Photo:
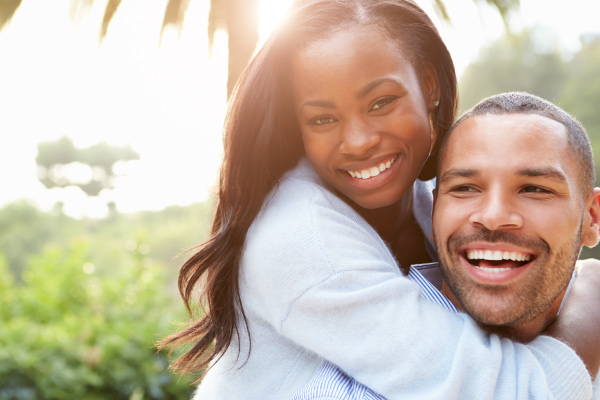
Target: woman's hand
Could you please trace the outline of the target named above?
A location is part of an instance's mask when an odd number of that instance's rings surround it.
[[[598,373],[600,362],[600,261],[593,259],[577,261],[578,276],[572,286],[563,308],[555,322],[544,333],[569,345],[581,357],[593,379]]]

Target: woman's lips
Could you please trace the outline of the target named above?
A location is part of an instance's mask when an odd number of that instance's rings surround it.
[[[377,176],[381,173],[390,168],[392,164],[396,161],[398,156],[397,154],[376,164],[370,167],[354,170],[345,170],[352,178],[365,180]]]

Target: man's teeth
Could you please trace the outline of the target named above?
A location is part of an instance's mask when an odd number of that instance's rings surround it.
[[[500,260],[525,261],[531,260],[531,254],[524,253],[518,252],[483,250],[467,250],[467,259]]]
[[[530,261],[531,259],[531,254],[516,252],[502,251],[480,250],[467,250],[467,258],[470,260],[489,260],[493,261],[504,260],[519,261],[517,262]],[[511,268],[500,267],[496,268],[492,268],[480,266],[475,266],[478,268],[485,271],[492,272],[500,272],[510,270]]]
[[[382,172],[389,168],[395,162],[396,158],[395,156],[394,158],[385,162],[380,163],[378,166],[374,166],[368,169],[364,169],[359,171],[347,171],[350,175],[350,176],[354,178],[367,179],[378,175]]]
[[[513,268],[491,268],[479,266],[476,266],[476,268],[488,272],[501,272],[510,270]]]

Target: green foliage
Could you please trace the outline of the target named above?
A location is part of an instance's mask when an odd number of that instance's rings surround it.
[[[5,262],[0,260],[0,288],[3,298],[0,310],[0,399],[131,399],[188,399],[192,390],[188,381],[175,379],[167,370],[168,360],[165,354],[157,353],[153,345],[156,340],[175,329],[171,321],[186,319],[182,305],[175,307],[175,299],[164,292],[164,270],[138,252],[130,252],[130,260],[109,276],[102,276],[100,269],[90,262],[88,243],[77,241],[64,250],[51,246],[41,254],[32,258],[23,274],[24,285],[15,284]]]
[[[204,240],[209,232],[213,205],[209,202],[186,206],[171,206],[161,211],[147,211],[130,214],[119,214],[107,219],[95,220],[74,220],[58,211],[43,213],[27,202],[17,202],[0,209],[0,253],[4,255],[15,280],[20,281],[26,264],[32,255],[39,255],[48,246],[66,248],[70,240],[75,239],[93,244],[88,251],[88,257],[95,265],[102,266],[99,273],[110,275],[118,272],[122,265],[130,261],[130,249],[137,251],[165,268],[169,285],[173,283],[178,269],[186,257],[185,251]]]
[[[42,213],[29,203],[21,201],[6,206],[0,210],[0,251],[4,256],[13,275],[20,281],[22,272],[29,256],[33,254],[39,254],[46,243],[64,244],[66,238],[74,234],[74,221],[62,215]]]
[[[43,213],[27,202],[17,202],[0,209],[0,340],[0,399],[188,399],[192,388],[189,381],[172,376],[166,369],[168,364],[166,354],[157,354],[153,346],[157,340],[179,329],[171,322],[188,320],[178,295],[175,282],[178,269],[185,257],[175,257],[205,239],[209,229],[212,206],[207,202],[184,207],[173,206],[161,211],[121,214],[102,220],[75,220],[57,211]]]
[[[598,144],[596,148],[600,150],[600,114],[597,109],[600,104],[600,78],[598,74],[600,70],[600,37],[584,39],[582,48],[569,63],[570,71],[573,78],[568,80],[565,85],[561,97],[561,106],[570,111],[581,121],[586,128],[588,132],[593,138],[594,142]],[[596,151],[596,160],[600,160],[600,153]]]

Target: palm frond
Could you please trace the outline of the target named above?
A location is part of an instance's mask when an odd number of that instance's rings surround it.
[[[477,2],[475,3],[480,3],[484,2],[492,6],[497,9],[499,13],[502,18],[506,31],[510,33],[511,30],[510,27],[509,15],[511,11],[519,9],[520,5],[520,0],[473,0]]]
[[[434,3],[434,8],[438,14],[445,22],[450,23],[451,23],[451,19],[447,11],[446,5],[445,4],[443,0],[435,0]]]
[[[184,21],[185,15],[189,5],[190,0],[169,0],[166,6],[161,31],[161,36],[166,27],[170,25],[174,26],[181,30]]]
[[[0,0],[0,30],[11,20],[14,15],[21,4],[21,0]]]
[[[228,0],[210,0],[210,7],[208,19],[208,26],[207,30],[209,45],[209,50],[212,51],[212,47],[214,42],[214,38],[216,31],[226,25],[226,19],[227,9],[229,2]]]
[[[109,0],[107,4],[102,22],[100,37],[101,39],[105,38],[107,33],[108,27],[120,4],[122,0]]]

